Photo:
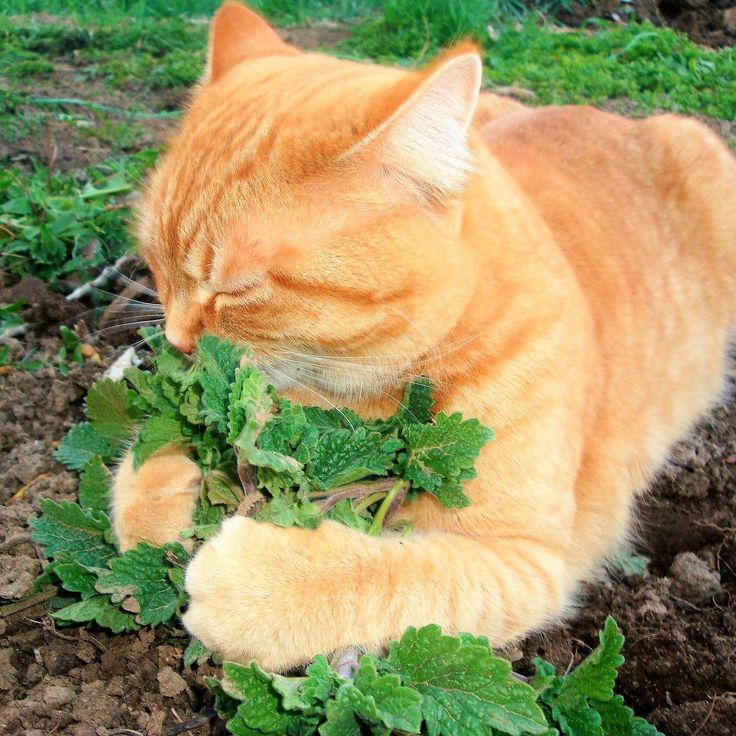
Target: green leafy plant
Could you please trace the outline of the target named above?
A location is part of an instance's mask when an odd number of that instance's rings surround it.
[[[224,679],[206,678],[218,711],[232,734],[289,734],[331,736],[358,736],[367,732],[378,734],[405,733],[456,736],[483,734],[594,736],[659,736],[659,731],[624,705],[623,698],[613,692],[618,669],[624,660],[620,653],[625,639],[610,616],[600,634],[600,645],[570,673],[559,675],[551,663],[535,659],[536,674],[530,680],[514,673],[509,662],[494,655],[487,639],[466,634],[447,636],[435,625],[407,629],[399,641],[391,641],[386,658],[364,653],[351,675],[339,675],[324,656],[318,655],[302,677],[286,677],[264,672],[256,665],[224,664]]]
[[[445,507],[463,507],[469,503],[461,484],[475,475],[474,462],[483,446],[493,433],[474,419],[465,420],[458,414],[431,416],[431,385],[423,380],[408,386],[400,412],[386,420],[365,421],[351,411],[298,406],[278,395],[260,370],[249,362],[246,350],[211,336],[201,337],[193,362],[151,334],[153,370],[128,369],[125,381],[99,380],[85,398],[88,421],[73,428],[60,445],[56,457],[69,468],[80,472],[79,503],[42,501],[43,516],[31,522],[35,538],[51,561],[41,582],[54,581],[75,597],[53,615],[59,623],[93,621],[117,631],[157,623],[175,624],[183,604],[182,569],[189,557],[178,542],[159,549],[145,544],[118,556],[107,512],[111,463],[130,445],[137,466],[161,450],[176,445],[193,457],[203,471],[202,489],[191,526],[182,536],[203,540],[216,532],[225,516],[245,507],[258,519],[283,526],[315,527],[326,517],[372,534],[380,534],[385,527],[399,527],[395,514],[402,502],[421,492],[431,492]],[[74,333],[64,331],[66,358],[77,356],[79,345]]]
[[[83,186],[71,175],[37,169],[29,175],[13,168],[0,172],[0,271],[14,276],[35,275],[54,285],[64,281],[83,281],[99,270],[105,263],[113,261],[131,246],[127,229],[128,207],[119,197],[132,191],[132,184],[120,167],[112,164],[89,169],[89,178]]]
[[[55,583],[63,590],[51,615],[60,624],[95,622],[117,633],[155,625],[175,626],[186,600],[183,581],[189,554],[178,541],[159,547],[144,543],[119,555],[108,515],[111,476],[109,465],[132,442],[134,463],[139,464],[173,443],[192,456],[204,471],[202,490],[188,536],[203,540],[216,531],[226,514],[246,508],[259,519],[284,526],[314,527],[327,517],[374,535],[396,525],[396,506],[420,492],[431,492],[448,508],[468,505],[461,483],[474,476],[474,461],[493,433],[475,420],[440,413],[432,416],[431,385],[422,379],[408,386],[399,412],[386,420],[365,421],[350,411],[299,406],[278,395],[244,349],[207,335],[199,340],[193,363],[148,332],[153,352],[152,370],[128,369],[124,381],[99,380],[86,398],[87,421],[73,428],[58,448],[57,459],[80,473],[79,502],[40,500],[41,516],[30,521],[34,538],[50,561],[36,585]],[[601,634],[601,645],[570,675],[558,675],[550,664],[538,660],[532,680],[513,673],[510,663],[494,655],[486,638],[462,634],[447,637],[436,625],[408,629],[383,658],[364,653],[353,668],[334,667],[320,654],[300,678],[265,673],[256,665],[223,664],[224,679],[206,678],[219,712],[235,736],[261,734],[348,736],[363,734],[424,733],[440,736],[562,734],[573,736],[656,736],[658,731],[630,711],[613,691],[623,638],[611,618]],[[211,657],[201,642],[192,639],[183,656],[187,666]]]

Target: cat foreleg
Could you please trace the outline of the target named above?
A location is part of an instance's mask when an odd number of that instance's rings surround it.
[[[447,632],[466,631],[487,636],[497,645],[549,620],[565,605],[564,561],[553,540],[539,540],[526,536],[513,539],[475,538],[456,534],[431,532],[404,539],[390,536],[375,538],[333,522],[325,522],[316,530],[282,528],[241,517],[227,519],[218,535],[201,547],[186,571],[186,587],[191,600],[183,621],[190,632],[227,659],[242,662],[256,661],[265,669],[282,671],[306,662],[317,652],[331,652],[354,644],[374,650],[383,647],[389,639],[399,637],[406,627],[437,623]]]
[[[124,551],[132,548],[142,541],[157,545],[172,541],[183,541],[178,533],[191,526],[195,502],[202,480],[202,474],[198,466],[181,451],[173,449],[155,455],[142,464],[137,470],[133,468],[132,452],[126,455],[116,473],[112,490],[112,521],[120,550]]]

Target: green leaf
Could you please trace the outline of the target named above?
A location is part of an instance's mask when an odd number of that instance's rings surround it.
[[[268,384],[263,373],[252,365],[237,370],[229,396],[228,423],[228,440],[236,449],[238,460],[256,467],[263,467],[286,475],[295,486],[301,477],[301,464],[290,456],[257,447],[256,442],[261,432],[272,416],[273,401],[268,390]]]
[[[270,523],[287,528],[294,526],[306,528],[317,528],[322,518],[319,508],[316,504],[300,502],[295,493],[283,493],[273,498],[259,510],[255,517],[258,521]]]
[[[127,388],[124,382],[103,378],[95,383],[90,389],[86,398],[86,414],[92,425],[99,435],[105,438],[111,446],[116,448],[130,439],[136,426],[142,418],[142,414],[134,402],[135,396],[134,392]]]
[[[342,685],[348,692],[348,698],[357,716],[371,724],[385,726],[389,731],[396,730],[412,733],[419,733],[422,721],[422,696],[416,689],[402,686],[400,677],[395,674],[377,674],[377,660],[372,655],[363,655],[360,660],[353,685]]]
[[[227,341],[222,341],[211,335],[204,335],[198,341],[196,351],[196,359],[198,367],[199,382],[202,388],[202,416],[208,424],[214,424],[222,433],[228,430],[228,403],[231,385],[235,378],[235,372],[239,365],[244,350]]]
[[[510,663],[494,656],[489,647],[480,643],[470,643],[459,638],[442,635],[440,628],[433,624],[418,630],[410,626],[399,641],[390,643],[387,664],[401,676],[403,684],[418,691],[423,697],[422,711],[429,736],[469,736],[476,734],[490,734],[491,728],[498,732],[515,736],[523,734],[546,734],[548,727],[544,714],[537,704],[535,690],[512,677]]]
[[[214,470],[206,474],[203,481],[202,492],[202,496],[210,505],[220,505],[226,507],[227,510],[235,510],[244,497],[244,492],[242,486],[239,481],[232,479],[226,472]]]
[[[134,616],[112,605],[108,596],[102,595],[97,595],[65,607],[51,614],[53,618],[61,623],[79,623],[94,622],[117,633],[125,631],[134,631],[139,628]]]
[[[96,595],[95,584],[97,576],[93,568],[89,568],[74,560],[66,560],[63,558],[52,563],[54,573],[60,581],[64,589],[71,592],[78,592],[84,600]]]
[[[183,654],[183,663],[185,667],[190,667],[195,663],[202,665],[206,663],[210,658],[212,656],[210,651],[198,638],[192,638],[186,648]]]
[[[186,447],[189,443],[189,439],[182,433],[182,421],[173,410],[165,413],[155,414],[149,417],[142,426],[133,449],[134,466],[137,468],[158,451],[167,447]]]
[[[434,403],[432,394],[433,388],[430,380],[423,377],[409,383],[405,390],[402,405],[397,415],[398,424],[428,424],[432,418],[431,410]]]
[[[112,602],[116,604],[131,599],[137,603],[140,610],[136,620],[143,625],[156,625],[170,622],[178,615],[182,599],[182,591],[171,579],[172,564],[169,560],[172,551],[186,558],[186,552],[177,543],[169,544],[164,547],[155,547],[141,541],[136,547],[109,561],[109,572],[101,574],[95,588],[100,592],[110,594]]]
[[[273,687],[270,676],[260,670],[257,665],[244,666],[226,661],[223,666],[224,679],[223,686],[226,693],[241,700],[236,716],[226,725],[233,734],[249,734],[255,731],[264,734],[286,734],[299,733],[303,721],[301,716],[286,712],[281,705],[279,694]]]
[[[39,518],[29,520],[33,538],[43,549],[46,556],[52,558],[62,556],[65,561],[70,559],[86,567],[103,568],[108,560],[115,556],[116,550],[111,542],[112,534],[109,519],[104,513],[93,510],[85,510],[76,504],[68,501],[55,502],[49,499],[40,499],[39,504],[42,514]]]
[[[335,692],[343,681],[330,666],[327,658],[323,655],[317,655],[314,661],[306,668],[306,676],[300,677],[288,677],[276,674],[271,675],[273,689],[281,695],[281,704],[283,709],[289,711],[300,711],[310,713],[318,712]]]
[[[607,736],[664,736],[659,730],[642,718],[634,716],[632,709],[626,706],[622,696],[616,694],[609,702],[594,702],[593,706],[600,716],[603,733]]]
[[[205,684],[213,695],[214,699],[214,707],[217,714],[222,720],[228,720],[234,717],[236,713],[239,700],[232,697],[225,692],[219,679],[211,676],[204,676],[203,679]]]
[[[112,476],[108,468],[98,457],[93,457],[84,467],[81,474],[78,493],[81,506],[86,509],[101,511],[107,511],[109,507],[109,496],[111,488]]]
[[[613,696],[618,667],[623,664],[624,658],[620,653],[624,643],[624,638],[621,634],[615,621],[612,617],[608,615],[603,629],[599,634],[600,644],[588,657],[565,678],[562,687],[562,694],[573,691],[585,697],[592,698],[603,701],[610,700]]]
[[[405,478],[412,482],[413,487],[434,493],[440,500],[446,503],[468,505],[469,499],[463,494],[460,498],[458,481],[471,479],[475,475],[474,466],[482,447],[493,438],[493,432],[475,419],[463,420],[459,413],[448,415],[439,412],[433,425],[422,425],[414,424],[404,427],[402,435],[407,447],[406,455],[403,459]]]
[[[312,483],[321,490],[327,490],[371,476],[386,476],[394,463],[397,451],[403,448],[403,442],[393,437],[385,437],[378,431],[367,431],[365,427],[358,427],[354,432],[346,429],[334,430],[324,434],[311,452],[311,459],[306,469]]]
[[[649,558],[643,555],[639,554],[625,548],[611,557],[610,564],[618,573],[624,577],[629,577],[641,575],[647,572],[649,562]]]
[[[356,717],[354,708],[347,690],[340,689],[337,694],[336,698],[326,702],[326,721],[320,726],[319,731],[320,736],[361,736],[363,732],[360,723]]]
[[[110,459],[112,455],[112,449],[107,441],[95,431],[90,423],[80,423],[71,429],[64,438],[55,454],[57,460],[72,470],[81,471],[87,463],[94,458],[105,460]]]

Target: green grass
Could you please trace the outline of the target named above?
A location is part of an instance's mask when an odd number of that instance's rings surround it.
[[[53,171],[39,166],[30,173],[9,167],[0,173],[0,273],[3,277],[31,275],[41,278],[53,286],[71,286],[85,280],[116,259],[132,246],[128,225],[130,210],[124,197],[136,187],[144,171],[155,159],[157,151],[147,150],[124,160],[113,159],[76,174]]]
[[[517,85],[533,90],[541,104],[584,103],[600,105],[608,100],[629,99],[641,113],[659,110],[699,114],[730,120],[736,119],[736,48],[713,51],[699,47],[682,34],[645,23],[623,26],[601,25],[590,30],[559,34],[528,22],[521,30],[506,28],[496,43],[489,45],[485,56],[487,80],[500,85]]]

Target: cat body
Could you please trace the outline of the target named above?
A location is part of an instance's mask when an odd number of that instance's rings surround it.
[[[635,122],[587,108],[528,108],[492,95],[479,95],[481,64],[473,48],[461,46],[420,74],[298,52],[282,43],[264,21],[238,4],[225,3],[213,22],[207,73],[176,139],[151,179],[141,215],[141,249],[156,278],[170,340],[187,351],[202,331],[253,344],[257,360],[284,393],[302,403],[347,405],[367,417],[393,414],[405,380],[425,374],[437,385],[437,409],[477,417],[497,433],[478,461],[478,478],[467,485],[471,507],[447,511],[426,493],[402,509],[416,531],[408,538],[373,538],[329,521],[315,530],[285,529],[235,516],[197,552],[186,573],[190,604],[183,621],[189,630],[224,657],[282,670],[307,661],[315,653],[355,645],[378,648],[409,626],[437,622],[447,631],[471,631],[500,644],[557,619],[570,605],[580,582],[595,573],[626,536],[633,502],[665,459],[672,443],[689,431],[720,393],[736,311],[736,161],[710,130],[691,120],[665,115]],[[175,451],[158,454],[135,472],[128,457],[114,481],[114,524],[123,549],[143,539],[161,544],[188,526],[201,477],[191,460]]]

